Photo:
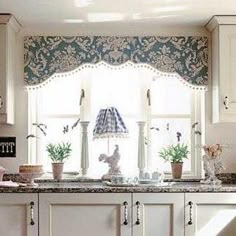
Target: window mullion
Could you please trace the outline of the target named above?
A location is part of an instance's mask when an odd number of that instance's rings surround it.
[[[36,103],[37,95],[38,90],[37,92],[33,90],[28,92],[28,135],[35,134],[36,134],[37,137],[36,130],[36,128],[32,124],[37,122],[37,101]],[[36,138],[28,138],[28,163],[37,163],[37,157],[36,153],[37,147],[37,142]]]
[[[147,131],[147,141],[146,139],[147,145],[147,167],[148,171],[150,171],[152,166],[152,162],[151,147],[151,142],[150,144],[151,136],[151,131],[150,127],[151,129],[152,115],[152,103],[148,104],[148,102],[146,102],[147,119],[146,129]],[[152,92],[152,91],[150,88],[150,97]]]
[[[195,117],[196,115],[196,120],[198,123],[197,129],[201,132],[201,135],[197,134],[195,136],[195,157],[199,157],[200,158],[195,158],[196,168],[196,174],[199,178],[203,177],[202,174],[202,163],[201,159],[202,153],[202,143],[204,135],[203,128],[203,120],[204,112],[202,112],[202,105],[204,101],[204,97],[202,95],[200,91],[194,91],[195,93],[195,99],[196,109],[195,107],[196,112]]]
[[[36,104],[37,105],[35,105],[37,113],[36,118],[36,123],[41,123],[41,122],[45,123],[44,122],[42,114],[42,109],[40,99],[42,97],[40,93],[40,89],[37,93],[36,100],[35,98]],[[40,160],[40,153],[42,153],[42,140],[41,138],[37,138],[35,139],[37,144],[36,145],[36,159],[37,163],[41,163],[42,160]],[[35,131],[37,137],[39,137],[43,134],[41,134],[39,129],[36,128]]]
[[[196,168],[197,166],[196,159],[195,161],[196,153],[196,136],[193,130],[192,129],[192,124],[194,124],[195,123],[197,118],[196,102],[196,95],[194,90],[191,95],[191,120],[190,127],[191,135],[190,133],[191,143],[191,175],[196,176],[197,172]]]

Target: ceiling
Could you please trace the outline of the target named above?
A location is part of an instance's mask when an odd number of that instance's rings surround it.
[[[232,15],[236,14],[236,0],[0,0],[0,13],[12,13],[24,28],[29,28],[62,26],[74,24],[81,24],[118,23],[136,24],[141,23],[167,25],[177,25],[200,26],[205,25],[213,15]]]

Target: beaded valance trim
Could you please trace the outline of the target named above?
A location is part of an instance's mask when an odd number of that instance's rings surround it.
[[[57,78],[63,78],[74,75],[74,74],[78,74],[79,72],[89,68],[92,70],[94,69],[103,67],[109,70],[121,70],[125,68],[137,68],[135,69],[141,68],[145,68],[153,72],[153,75],[156,75],[151,78],[149,78],[149,82],[153,81],[154,83],[160,76],[160,78],[165,79],[176,79],[178,80],[185,86],[195,90],[206,90],[207,87],[204,84],[203,86],[190,84],[182,78],[179,74],[175,73],[160,72],[160,71],[149,65],[144,63],[140,63],[136,64],[129,61],[121,65],[119,65],[113,66],[103,61],[102,61],[95,64],[84,64],[74,70],[73,70],[69,72],[59,73],[53,74],[50,78],[46,80],[41,83],[33,85],[27,85],[26,88],[28,90],[34,90],[39,89],[45,86],[56,79]]]
[[[208,41],[207,37],[156,37],[152,36],[142,37],[110,37],[96,36],[92,37],[82,36],[71,37],[53,36],[32,36],[24,38],[24,64],[25,80],[28,85],[39,85],[47,80],[56,73],[70,72],[74,70],[85,63],[94,64],[103,61],[111,65],[120,65],[128,61],[130,61],[136,64],[143,63],[147,64],[161,72],[176,73],[192,87],[202,87],[207,85],[208,79]]]

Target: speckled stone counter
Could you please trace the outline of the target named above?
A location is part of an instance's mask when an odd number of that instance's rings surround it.
[[[160,187],[156,186],[148,186],[142,185],[144,186],[128,187],[110,187],[105,184],[100,182],[96,183],[74,182],[61,182],[59,183],[40,183],[38,187],[27,187],[7,188],[9,187],[0,188],[0,193],[150,193],[159,193],[166,192],[170,193],[183,192],[236,192],[236,185],[230,184],[224,184],[220,186],[213,187],[213,186],[202,185],[196,182],[183,182],[169,183],[168,186],[164,186]]]

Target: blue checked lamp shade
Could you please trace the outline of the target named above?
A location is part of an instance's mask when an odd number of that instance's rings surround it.
[[[93,137],[94,139],[101,138],[124,138],[128,137],[128,131],[118,111],[115,107],[108,107],[108,108],[100,110],[96,120],[96,123],[93,132]]]

